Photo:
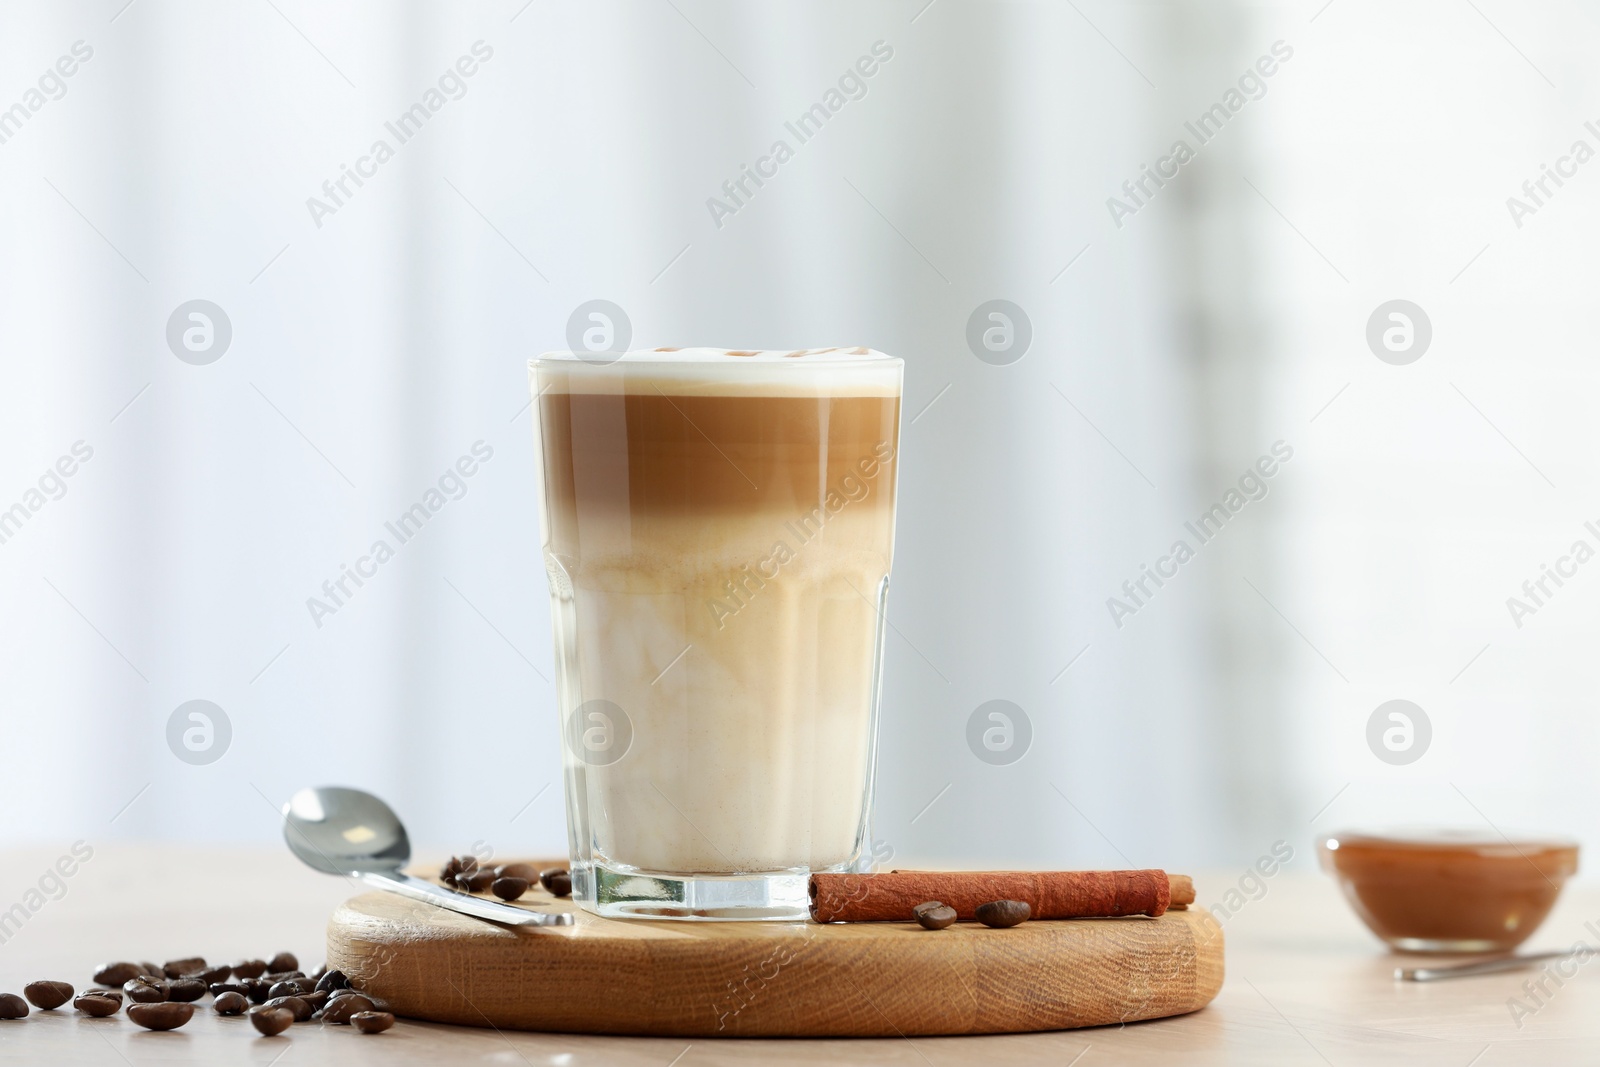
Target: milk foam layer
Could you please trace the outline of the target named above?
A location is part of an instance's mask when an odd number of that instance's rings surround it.
[[[794,350],[661,349],[627,352],[614,362],[598,363],[592,355],[567,352],[548,352],[530,364],[535,377],[534,391],[592,393],[661,393],[672,395],[780,396],[898,396],[904,361],[867,348]]]

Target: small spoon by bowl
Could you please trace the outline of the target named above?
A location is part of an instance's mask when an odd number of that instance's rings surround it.
[[[574,923],[571,913],[536,913],[462,893],[400,872],[411,856],[409,841],[404,825],[384,801],[368,792],[342,787],[303,788],[284,807],[286,843],[297,858],[317,871],[354,878],[374,887],[457,912],[503,924],[531,926],[562,926]]]
[[[1573,955],[1573,949],[1523,954],[1502,955],[1465,963],[1396,968],[1395,980],[1421,982],[1511,971],[1528,967],[1543,961]]]

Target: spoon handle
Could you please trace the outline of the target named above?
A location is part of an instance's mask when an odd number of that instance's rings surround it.
[[[1502,972],[1524,968],[1545,960],[1570,955],[1570,950],[1518,955],[1507,955],[1469,963],[1429,967],[1397,968],[1395,974],[1396,979],[1406,981],[1428,981]]]
[[[530,926],[571,926],[574,918],[568,913],[539,913],[453,891],[427,881],[404,874],[391,875],[379,872],[361,872],[356,876],[369,885],[419,901],[478,918],[504,924]]]

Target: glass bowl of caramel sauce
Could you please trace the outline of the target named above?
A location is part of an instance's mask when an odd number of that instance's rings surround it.
[[[1490,953],[1510,951],[1530,936],[1546,918],[1567,878],[1577,870],[1578,844],[1568,839],[1523,835],[1504,836],[1469,830],[1425,829],[1415,830],[1332,833],[1317,840],[1322,868],[1335,876],[1347,900],[1365,924],[1394,950],[1442,953]]]

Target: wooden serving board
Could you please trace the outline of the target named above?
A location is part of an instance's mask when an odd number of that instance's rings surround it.
[[[950,1035],[1037,1031],[1120,1023],[1193,1012],[1213,1000],[1224,979],[1221,927],[1200,907],[1149,917],[1028,922],[1002,931],[967,922],[934,932],[912,923],[820,924],[646,921],[600,919],[535,887],[518,903],[539,911],[573,911],[577,922],[568,927],[502,927],[387,893],[360,895],[338,908],[329,921],[327,960],[404,1016],[445,1023],[540,1031],[697,1037]]]

